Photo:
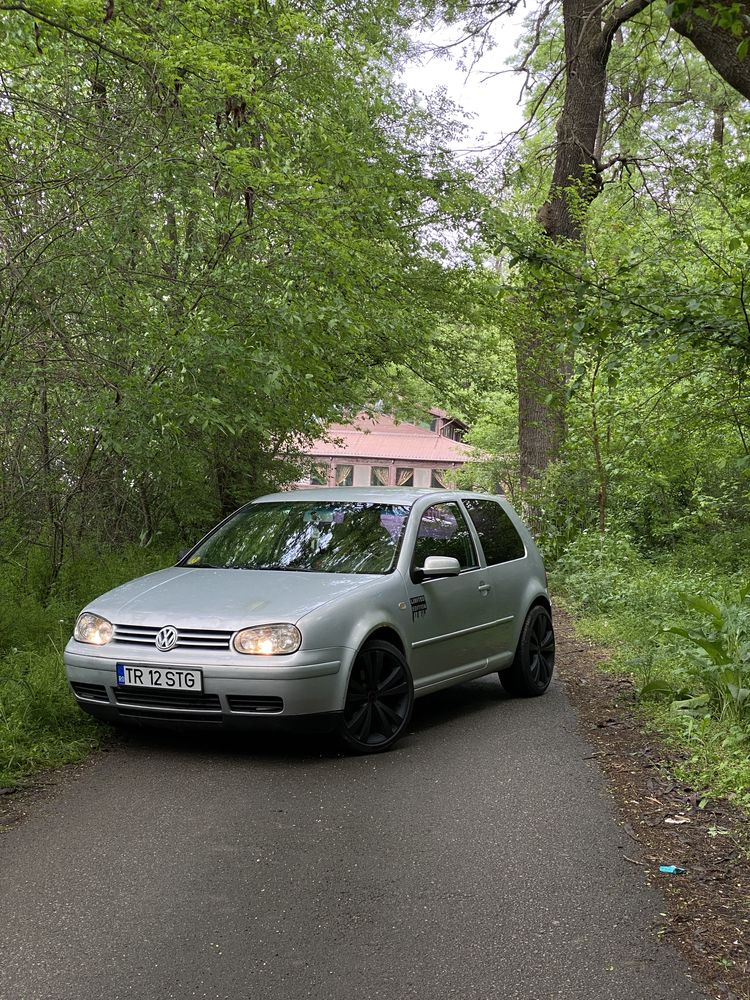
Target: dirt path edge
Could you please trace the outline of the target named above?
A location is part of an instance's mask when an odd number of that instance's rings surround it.
[[[647,725],[637,703],[634,685],[629,678],[605,672],[610,652],[576,635],[573,617],[558,605],[555,609],[558,674],[578,714],[579,723],[592,746],[592,754],[606,774],[620,822],[633,843],[623,862],[639,866],[646,881],[662,890],[666,906],[661,932],[684,954],[697,977],[721,1000],[750,1000],[750,818],[730,803],[712,800],[701,810],[702,790],[689,787],[673,776],[680,759]],[[660,865],[674,865],[688,870],[686,875],[661,874]]]

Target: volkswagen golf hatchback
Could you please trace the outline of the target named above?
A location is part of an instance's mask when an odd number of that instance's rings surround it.
[[[105,721],[257,728],[297,728],[309,731],[335,730],[352,750],[367,753],[387,749],[406,731],[415,697],[496,671],[507,692],[528,696],[541,695],[549,686],[554,666],[554,638],[550,602],[542,559],[526,527],[505,499],[480,493],[392,488],[322,488],[264,496],[248,504],[220,523],[172,567],[138,578],[95,599],[81,612],[63,657],[73,694],[82,708]]]

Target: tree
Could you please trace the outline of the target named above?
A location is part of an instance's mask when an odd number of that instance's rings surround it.
[[[3,246],[0,391],[3,524],[48,548],[50,583],[59,569],[66,547],[86,538],[149,538],[159,531],[200,532],[213,518],[270,487],[294,478],[299,448],[341,404],[366,400],[391,359],[415,357],[438,316],[460,315],[470,298],[465,267],[444,265],[442,243],[473,224],[480,204],[439,138],[451,125],[407,100],[393,81],[393,63],[408,45],[407,20],[397,3],[349,5],[217,2],[201,3],[97,3],[7,5],[0,49],[2,174],[0,240]]]
[[[607,91],[607,70],[614,39],[624,26],[653,4],[653,0],[627,0],[619,5],[610,0],[562,0],[564,94],[558,113],[552,172],[547,197],[537,213],[538,226],[552,243],[583,244],[588,207],[601,191],[605,170],[622,159],[615,154],[613,162],[606,159],[603,138]],[[558,298],[550,305],[548,295],[540,294],[535,322],[518,334],[516,349],[519,408],[519,462],[522,482],[528,483],[558,457],[565,437],[567,384],[572,367],[571,348],[566,332],[574,321],[575,297],[568,300],[572,310],[566,321],[564,300]],[[688,2],[669,6],[673,27],[695,43],[723,78],[741,93],[750,94],[749,35],[744,7],[723,3],[703,5]],[[513,2],[450,5],[445,11],[449,18],[466,20],[466,39],[485,39],[495,20],[517,9]],[[551,4],[540,9],[534,36],[538,39],[542,25],[553,9]],[[534,281],[537,272],[533,267],[530,280]],[[534,244],[530,256],[537,252]]]

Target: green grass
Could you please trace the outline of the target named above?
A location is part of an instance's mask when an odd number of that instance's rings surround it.
[[[34,772],[80,760],[99,744],[104,729],[91,718],[84,715],[74,702],[65,680],[60,653],[55,647],[43,652],[23,651],[6,655],[0,664],[0,786],[13,787]]]
[[[685,595],[697,595],[728,602],[745,616],[745,637],[750,623],[750,606],[736,595],[750,578],[750,539],[745,529],[684,542],[670,551],[648,556],[639,553],[626,537],[615,532],[602,537],[594,533],[582,535],[567,550],[551,572],[551,584],[574,615],[579,633],[608,647],[613,653],[605,669],[632,675],[647,722],[687,758],[677,775],[708,797],[726,797],[750,812],[750,699],[738,705],[721,696],[722,678],[717,689],[716,674],[724,675],[693,642],[666,630],[674,625],[695,635],[705,633],[706,615],[688,605]],[[750,673],[750,646],[739,644],[736,669]],[[676,703],[699,698],[680,709]]]
[[[122,550],[89,550],[65,566],[49,600],[43,605],[35,595],[34,573],[27,566],[22,574],[6,573],[0,585],[0,787],[16,787],[38,771],[81,760],[101,743],[108,730],[80,710],[70,694],[63,668],[62,651],[71,633],[77,613],[93,597],[131,578],[169,564],[173,561],[174,553],[133,546]]]

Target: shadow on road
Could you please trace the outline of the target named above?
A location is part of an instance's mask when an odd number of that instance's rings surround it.
[[[161,729],[135,726],[116,729],[111,745],[134,751],[158,749],[160,753],[180,755],[203,755],[207,753],[224,757],[254,757],[268,763],[295,760],[306,763],[344,758],[348,756],[332,735],[299,734],[271,732],[259,733],[229,733],[202,728]],[[390,752],[396,752],[416,738],[427,749],[432,742],[445,740],[449,731],[475,728],[478,720],[485,717],[501,717],[524,709],[530,702],[508,696],[495,677],[486,677],[422,697],[416,701],[408,735]]]

